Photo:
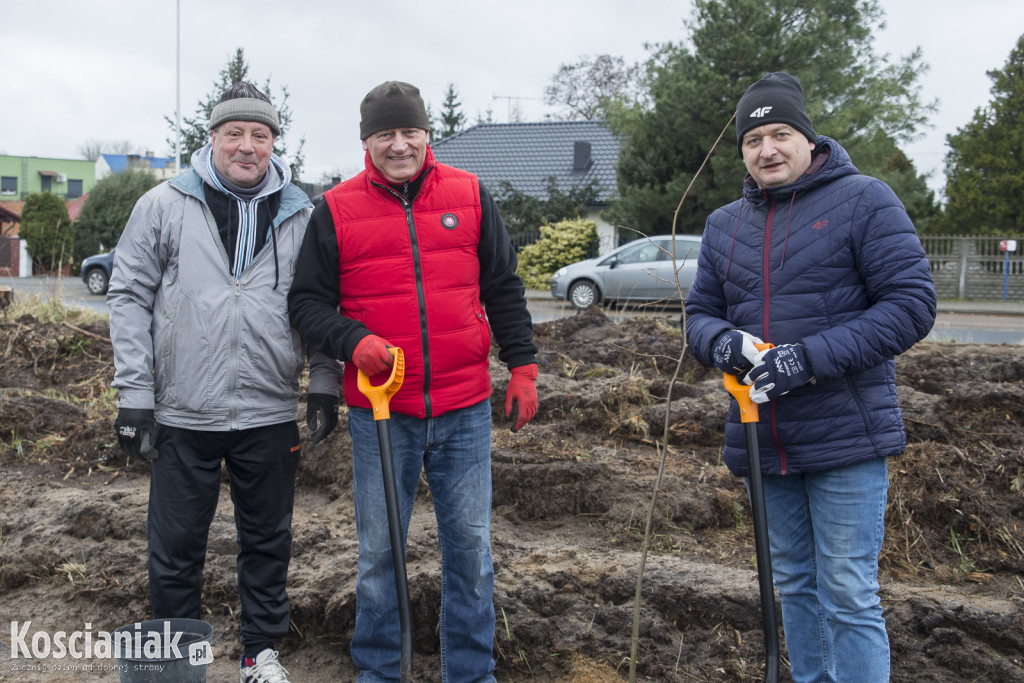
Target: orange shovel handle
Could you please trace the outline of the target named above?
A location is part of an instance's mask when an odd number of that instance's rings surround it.
[[[391,373],[389,377],[383,384],[375,386],[370,383],[370,379],[362,370],[358,370],[357,379],[357,386],[360,392],[368,398],[371,404],[375,421],[390,419],[389,403],[390,399],[401,387],[404,377],[405,365],[404,354],[399,347],[389,347],[389,351],[394,357]]]
[[[724,373],[723,378],[723,382],[726,389],[736,400],[739,406],[742,423],[758,422],[758,412],[757,405],[750,398],[749,394],[750,390],[750,386],[740,382],[737,376],[728,373]],[[773,348],[774,345],[770,343],[755,344],[755,347],[762,351]]]

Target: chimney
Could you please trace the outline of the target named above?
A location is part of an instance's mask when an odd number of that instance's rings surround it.
[[[590,142],[582,141],[575,141],[573,151],[573,171],[585,171],[592,165],[591,152],[592,147]]]

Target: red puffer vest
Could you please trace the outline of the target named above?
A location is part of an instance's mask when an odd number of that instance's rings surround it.
[[[334,220],[339,250],[340,313],[363,323],[374,334],[403,349],[406,360],[404,383],[389,403],[392,411],[422,418],[433,417],[474,404],[490,396],[492,389],[489,369],[490,329],[480,300],[478,247],[480,236],[481,209],[478,180],[471,174],[436,162],[428,146],[424,167],[425,179],[411,206],[388,186],[366,154],[366,170],[324,194]],[[353,363],[346,363],[343,383],[345,402],[350,406],[371,407],[356,385],[357,369]],[[373,384],[380,384],[387,375],[372,378]]]

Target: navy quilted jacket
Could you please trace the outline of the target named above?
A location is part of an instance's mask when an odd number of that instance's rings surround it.
[[[899,199],[884,182],[859,174],[846,151],[832,139],[818,135],[809,172],[791,185],[761,190],[747,176],[743,198],[715,211],[706,222],[696,276],[685,302],[687,339],[692,353],[703,365],[712,365],[711,352],[714,339],[727,329],[741,329],[776,345],[799,342],[804,345],[815,381],[759,407],[758,433],[763,474],[780,474],[821,471],[903,452],[907,441],[896,394],[893,358],[926,336],[934,323],[936,299],[929,266],[916,231]],[[745,440],[736,402],[730,400],[724,457],[728,466],[738,476],[747,474]]]

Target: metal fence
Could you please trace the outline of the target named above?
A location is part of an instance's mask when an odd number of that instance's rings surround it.
[[[518,252],[525,246],[532,244],[538,240],[540,236],[539,230],[532,232],[522,232],[509,235],[515,251]]]
[[[925,235],[920,238],[930,263],[933,279],[939,299],[996,300],[1006,299],[1012,301],[1024,301],[1024,235],[997,237],[979,236]],[[1016,241],[1017,251],[1005,251],[1000,248],[1011,240]]]

